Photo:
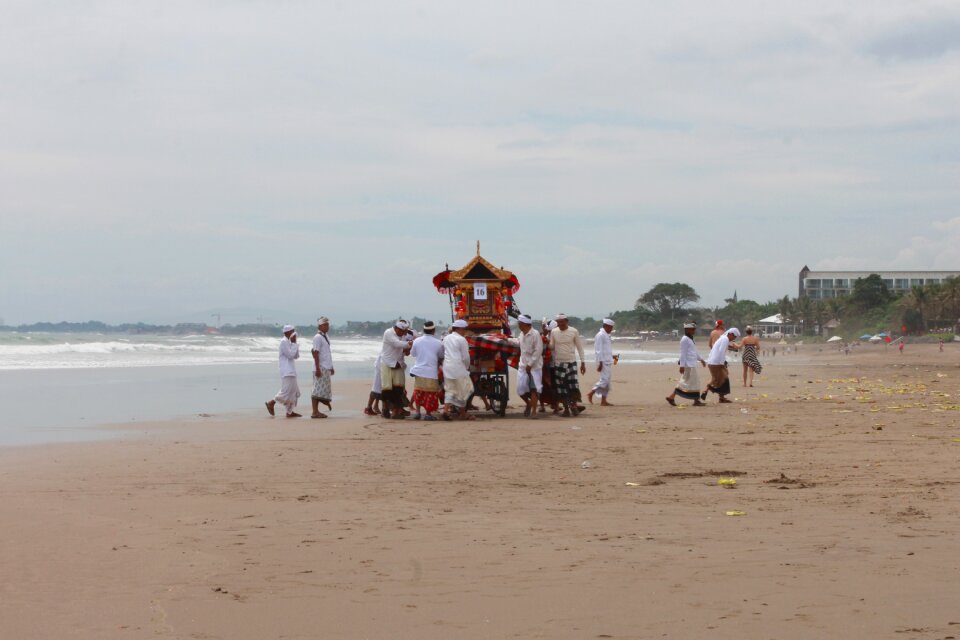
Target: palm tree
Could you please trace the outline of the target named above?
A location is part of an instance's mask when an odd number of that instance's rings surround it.
[[[831,318],[840,322],[840,319],[846,306],[844,298],[840,297],[833,298],[825,299],[825,304],[827,311]]]
[[[777,301],[777,309],[781,322],[785,325],[793,311],[793,305],[789,296],[787,295]]]
[[[914,286],[906,296],[904,296],[903,303],[907,309],[911,309],[916,311],[921,330],[926,333],[926,320],[925,313],[927,305],[930,300],[927,294],[927,290],[921,286]]]
[[[944,279],[940,286],[940,297],[943,308],[943,315],[953,324],[956,332],[956,325],[960,324],[960,276],[957,276]]]
[[[792,306],[795,314],[802,323],[803,327],[803,334],[810,334],[813,324],[812,320],[813,302],[808,296],[801,296],[792,302]]]
[[[813,300],[811,305],[810,314],[811,318],[816,326],[816,335],[821,336],[823,335],[823,326],[828,315],[828,308],[825,302],[820,300]]]

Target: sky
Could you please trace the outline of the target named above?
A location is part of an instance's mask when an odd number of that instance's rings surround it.
[[[762,302],[796,294],[799,269],[960,269],[960,3],[925,1],[707,1],[487,2],[234,0],[144,1],[4,0],[0,35],[0,319],[9,324],[40,321],[175,322],[179,321],[280,322],[329,316],[335,326],[350,320],[449,316],[448,301],[431,287],[431,278],[447,264],[458,269],[474,256],[478,240],[485,258],[518,274],[518,306],[535,316],[564,313],[596,316],[633,306],[637,298],[659,282],[684,282],[694,287],[707,307],[734,295]]]

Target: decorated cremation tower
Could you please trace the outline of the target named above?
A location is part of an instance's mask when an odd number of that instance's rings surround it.
[[[519,281],[513,273],[505,269],[496,267],[480,255],[480,246],[477,242],[477,255],[462,268],[457,270],[447,269],[434,277],[434,284],[441,293],[446,293],[450,296],[452,320],[463,319],[468,322],[470,334],[502,333],[510,336],[509,317],[520,315],[512,296],[520,289]]]
[[[512,272],[494,266],[480,255],[479,241],[476,256],[462,268],[453,271],[448,268],[435,276],[432,282],[438,291],[449,296],[452,320],[464,319],[468,324],[466,339],[470,350],[470,372],[475,391],[469,398],[480,397],[488,409],[501,416],[505,414],[509,393],[509,367],[517,368],[519,359],[519,346],[510,339],[509,317],[520,315],[512,295],[519,289],[519,281]]]

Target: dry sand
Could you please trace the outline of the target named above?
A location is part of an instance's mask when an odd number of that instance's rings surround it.
[[[952,343],[943,354],[934,345],[909,345],[904,355],[883,347],[865,347],[850,357],[812,347],[770,360],[752,390],[734,385],[735,405],[675,408],[663,402],[676,380],[675,366],[617,366],[611,408],[592,407],[580,418],[526,421],[513,408],[507,418],[456,424],[382,421],[359,416],[368,385],[340,382],[334,419],[292,421],[255,414],[146,426],[135,440],[0,450],[0,638],[378,638],[399,639],[500,638],[960,638],[960,348]],[[718,477],[736,477],[735,489],[718,486]],[[264,379],[265,397],[276,382]],[[585,388],[597,377],[588,370]]]

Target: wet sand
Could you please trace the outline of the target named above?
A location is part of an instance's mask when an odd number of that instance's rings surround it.
[[[515,405],[506,418],[454,424],[375,420],[360,415],[368,385],[334,380],[340,401],[331,420],[287,420],[254,414],[137,425],[137,434],[103,442],[0,449],[0,625],[8,638],[410,638],[960,638],[960,345],[951,343],[943,354],[933,345],[908,345],[906,351],[865,346],[851,356],[804,346],[799,354],[768,359],[753,388],[739,386],[739,364],[733,365],[735,404],[674,408],[662,400],[677,380],[673,365],[617,366],[610,407],[593,406],[578,418],[525,421]],[[733,489],[717,484],[722,477],[737,480]],[[584,390],[597,378],[588,369]],[[265,397],[276,381],[264,380]]]

